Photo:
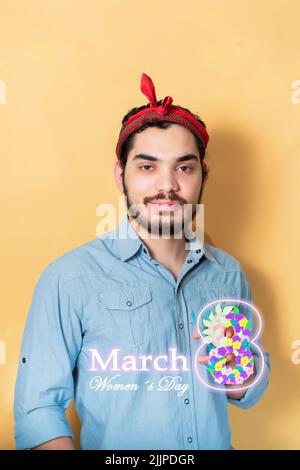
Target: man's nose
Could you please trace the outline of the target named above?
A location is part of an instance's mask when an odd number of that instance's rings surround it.
[[[172,191],[178,191],[179,187],[179,185],[175,174],[173,170],[163,170],[165,171],[161,171],[157,178],[156,183],[156,190],[159,192],[164,192],[168,193]]]

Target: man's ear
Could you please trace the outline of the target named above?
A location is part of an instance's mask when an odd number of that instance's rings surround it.
[[[118,159],[117,161],[116,159],[114,169],[114,173],[116,184],[120,192],[124,193],[124,190],[122,176],[123,170]]]
[[[209,172],[209,169],[206,158],[202,162],[202,170],[203,180],[202,185],[203,183],[203,190],[207,181]]]
[[[202,170],[204,173],[208,173],[209,171],[209,169],[208,164],[206,159],[205,158],[202,162]]]

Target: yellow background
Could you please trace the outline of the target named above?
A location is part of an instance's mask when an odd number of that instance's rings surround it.
[[[48,263],[65,252],[95,237],[97,224],[96,207],[103,202],[118,205],[119,194],[113,179],[114,150],[122,116],[132,107],[148,103],[139,90],[141,73],[148,73],[154,81],[158,99],[171,94],[175,103],[190,108],[205,120],[210,136],[208,151],[210,174],[205,193],[205,229],[207,240],[241,260],[250,281],[255,303],[264,315],[265,325],[263,337],[265,348],[271,352],[272,373],[270,386],[262,400],[250,411],[230,407],[233,446],[240,449],[277,449],[300,448],[299,421],[300,366],[292,363],[292,342],[300,338],[299,308],[297,304],[299,288],[299,192],[300,104],[292,103],[293,82],[300,79],[300,1],[277,0],[164,0],[0,0],[0,79],[6,84],[6,103],[0,105],[1,296],[0,339],[6,347],[6,363],[0,366],[0,449],[13,449],[13,395],[21,338],[34,287],[38,277]],[[72,407],[67,414],[78,440],[79,424]]]

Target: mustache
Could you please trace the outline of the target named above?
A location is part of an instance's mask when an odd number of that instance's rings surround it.
[[[150,202],[157,200],[170,200],[175,201],[181,204],[185,204],[186,202],[184,199],[174,194],[170,194],[169,197],[162,193],[160,193],[156,196],[152,197],[148,197],[144,198],[144,201],[145,205]]]

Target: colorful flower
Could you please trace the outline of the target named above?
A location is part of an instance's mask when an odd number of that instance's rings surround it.
[[[245,328],[248,322],[247,318],[243,318],[243,319],[239,321],[239,325],[244,328]]]
[[[249,362],[249,358],[246,356],[245,356],[241,358],[241,362],[243,365],[247,365]]]
[[[217,371],[221,371],[223,367],[223,364],[220,362],[219,362],[215,364],[215,370]]]

